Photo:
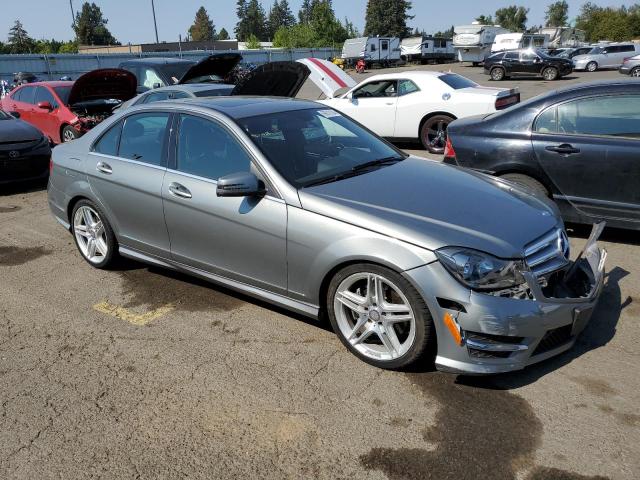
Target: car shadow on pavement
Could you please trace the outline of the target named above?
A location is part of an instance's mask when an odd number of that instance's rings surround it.
[[[609,227],[606,227],[601,235],[599,240],[605,242],[629,244],[630,245],[640,245],[640,235],[638,231],[632,230]],[[568,224],[567,229],[571,237],[577,237],[587,239],[591,233],[592,225],[582,224]]]
[[[606,274],[605,283],[602,294],[587,328],[578,337],[576,343],[571,349],[557,356],[533,365],[519,371],[487,377],[480,377],[458,376],[457,382],[481,388],[504,390],[515,389],[535,382],[542,377],[561,368],[586,353],[605,346],[614,338],[620,316],[623,310],[631,305],[633,300],[630,296],[623,299],[619,284],[621,280],[631,273],[619,267],[616,267]]]

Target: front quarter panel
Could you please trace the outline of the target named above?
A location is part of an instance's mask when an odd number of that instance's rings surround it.
[[[433,262],[437,259],[433,252],[409,244],[347,223],[298,208],[289,206],[288,211],[287,253],[288,261],[288,283],[290,295],[300,300],[323,307],[324,299],[319,298],[323,280],[342,266],[351,263],[367,262],[380,264],[400,272]]]

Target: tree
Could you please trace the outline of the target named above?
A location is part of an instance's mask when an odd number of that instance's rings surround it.
[[[260,40],[264,40],[266,36],[266,18],[264,10],[258,0],[249,0],[248,4],[246,0],[238,0],[237,5],[237,15],[239,20],[236,26],[235,30],[238,40],[245,41],[252,35],[256,36]]]
[[[9,53],[32,53],[35,47],[35,42],[28,34],[19,20],[16,20],[12,28],[10,29],[8,37],[8,45],[7,45]]]
[[[619,8],[610,7],[604,8],[598,6],[590,2],[588,2],[581,7],[580,13],[576,19],[576,28],[580,29],[585,31],[587,41],[594,42],[601,40],[622,41],[626,41],[640,36],[640,5],[636,4],[629,8],[623,6]]]
[[[498,9],[495,13],[495,22],[505,28],[515,32],[524,32],[526,28],[527,17],[529,10],[528,8],[520,7],[514,5]]]
[[[360,33],[356,26],[349,20],[349,19],[345,17],[344,22],[344,27],[346,34],[346,38],[355,38],[360,37]]]
[[[312,0],[304,0],[298,14],[299,23],[303,24],[307,24],[310,22],[312,9],[313,5],[312,4]]]
[[[364,35],[373,35],[404,37],[410,34],[411,30],[407,26],[407,20],[415,18],[408,13],[412,6],[411,1],[405,0],[368,0],[365,19],[366,21]]]
[[[493,25],[493,19],[491,15],[485,16],[486,15],[481,15],[474,19],[482,25]]]
[[[211,41],[216,39],[215,27],[206,10],[202,5],[197,11],[193,25],[189,29],[189,36],[192,41]]]
[[[309,24],[301,23],[290,27],[282,27],[275,33],[273,41],[274,47],[281,48],[309,48],[314,46],[315,42],[315,33],[313,29]]]
[[[348,37],[347,33],[343,25],[336,18],[330,0],[316,0],[314,3],[309,24],[310,24],[315,34],[314,42],[313,46],[320,47],[332,46],[338,43],[343,43]]]
[[[290,8],[287,0],[274,0],[274,4],[271,8],[267,22],[268,32],[268,37],[273,38],[280,27],[289,27],[295,24],[296,22],[295,18]]]
[[[547,27],[563,27],[567,25],[568,21],[568,12],[569,6],[566,0],[560,0],[548,5],[545,15],[545,21]]]
[[[261,43],[257,36],[254,34],[252,34],[247,38],[246,43],[246,48],[251,50],[252,49],[260,49],[261,47]]]
[[[229,39],[229,35],[226,29],[223,27],[220,31],[218,35],[218,40],[227,40]]]
[[[63,43],[59,49],[59,53],[70,53],[68,54],[78,53],[78,46],[77,42],[73,41],[70,41]]]
[[[434,34],[434,37],[449,38],[453,38],[454,34],[454,26],[452,26],[447,30],[443,31],[439,31]]]
[[[104,18],[100,8],[94,3],[85,2],[82,6],[81,11],[77,12],[76,16],[76,20],[73,28],[75,32],[78,44],[91,45],[118,45],[120,44],[113,36],[107,28],[108,19]]]

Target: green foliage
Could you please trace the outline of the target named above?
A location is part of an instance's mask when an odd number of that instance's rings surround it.
[[[576,19],[576,28],[584,30],[586,34],[587,41],[594,42],[602,40],[619,41],[626,41],[640,37],[640,4],[635,4],[628,8],[623,6],[618,8],[612,7],[600,7],[591,2],[588,2],[582,6],[580,13]]]
[[[548,5],[545,15],[545,23],[547,27],[562,27],[567,26],[568,22],[568,12],[569,6],[566,0],[561,0]]]
[[[220,31],[218,35],[218,40],[227,40],[229,39],[229,35],[226,29],[223,27]]]
[[[104,18],[100,8],[94,3],[85,2],[82,6],[81,10],[76,14],[74,29],[78,43],[85,45],[118,45],[120,44],[113,36],[107,28],[108,19]]]
[[[8,43],[7,47],[8,53],[18,54],[19,53],[35,53],[36,44],[34,40],[30,37],[20,21],[16,20],[12,28],[10,29],[8,37]]]
[[[257,36],[253,34],[251,34],[246,40],[246,48],[251,50],[252,49],[260,49],[261,47],[261,43]]]
[[[453,38],[454,34],[454,26],[451,26],[450,28],[444,31],[439,31],[434,34],[434,37],[449,38]]]
[[[304,0],[298,14],[299,23],[304,24],[308,24],[311,19],[311,14],[313,7],[312,0]]]
[[[196,13],[195,19],[193,24],[189,29],[189,36],[192,41],[211,41],[216,39],[216,34],[215,27],[206,10],[202,5]]]
[[[281,48],[309,48],[315,46],[315,30],[308,24],[301,23],[290,27],[282,27],[275,33],[273,41],[274,47]]]
[[[236,12],[239,20],[235,29],[236,35],[239,41],[248,41],[249,37],[253,35],[260,40],[266,40],[268,33],[266,23],[266,16],[262,5],[256,0],[238,0]]]
[[[377,35],[384,36],[406,37],[412,32],[407,26],[407,21],[414,18],[408,13],[412,5],[411,1],[403,0],[368,0],[366,11],[366,22],[364,34],[367,36],[373,36]]]
[[[275,32],[273,40],[275,48],[314,48],[335,46],[343,43],[347,39],[360,34],[348,18],[343,25],[335,16],[331,0],[313,0],[309,3],[312,7],[307,20],[288,27],[281,27]]]
[[[522,32],[526,31],[527,16],[530,9],[513,5],[498,9],[495,13],[495,22],[505,28],[515,32]]]
[[[65,42],[60,46],[58,54],[59,53],[68,53],[66,54],[78,53],[78,46],[77,42],[73,41],[67,41],[69,42]]]
[[[287,0],[274,0],[274,2],[269,13],[267,24],[268,34],[269,38],[274,38],[276,32],[282,27],[289,27],[295,25],[296,21],[294,16],[290,8]]]
[[[481,24],[484,25],[493,25],[494,23],[493,18],[491,15],[485,16],[487,15],[479,15],[475,20]]]

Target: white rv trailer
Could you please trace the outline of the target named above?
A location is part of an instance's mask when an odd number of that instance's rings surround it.
[[[376,64],[385,65],[397,63],[401,60],[400,38],[394,37],[358,37],[360,38],[347,39],[343,46],[342,58],[351,63],[363,57],[368,64]]]
[[[401,58],[406,62],[419,61],[422,63],[441,63],[454,60],[455,56],[455,51],[452,44],[452,39],[442,37],[424,36],[412,37],[403,39],[401,43]]]
[[[538,34],[544,34],[549,36],[549,41],[548,48],[574,47],[585,46],[586,37],[586,33],[582,30],[570,27],[547,27],[539,30]]]
[[[492,53],[508,50],[511,50],[527,48],[546,48],[549,43],[549,36],[545,34],[508,33],[496,35],[491,50]]]
[[[470,25],[454,27],[453,45],[459,61],[464,62],[472,62],[475,66],[484,61],[485,57],[489,55],[496,36],[500,34],[509,33],[509,30],[496,25],[483,25],[478,22],[474,22]]]
[[[401,58],[407,62],[418,61],[422,61],[422,51],[424,39],[423,36],[416,36],[402,39],[400,46],[401,52]]]

